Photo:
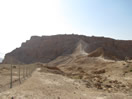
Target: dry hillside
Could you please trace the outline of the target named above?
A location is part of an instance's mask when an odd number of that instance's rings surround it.
[[[23,42],[20,48],[17,48],[11,52],[7,54],[6,55],[4,61],[3,59],[3,63],[25,63],[27,64],[36,62],[40,62],[47,63],[55,59],[59,56],[64,56],[72,54],[77,46],[78,42],[82,42],[86,45],[84,49],[86,53],[91,53],[90,56],[99,56],[101,53],[105,58],[110,59],[119,59],[123,60],[126,57],[132,58],[132,50],[131,52],[132,46],[132,41],[115,40],[110,38],[98,37],[91,37],[80,35],[56,35],[52,36],[41,36],[43,37],[35,36],[31,37],[31,39],[26,41],[24,44]]]
[[[33,74],[31,78],[28,79],[23,83],[19,86],[13,88],[4,92],[0,93],[0,98],[3,99],[11,99],[9,98],[13,97],[16,99],[132,99],[131,92],[132,94],[132,64],[131,60],[124,61],[105,59],[104,50],[100,48],[90,53],[86,53],[85,49],[88,45],[84,41],[80,40],[77,44],[72,54],[67,55],[63,56],[63,55],[58,57],[52,61],[47,63],[41,63],[33,64],[30,66],[34,65],[38,66],[36,70]]]

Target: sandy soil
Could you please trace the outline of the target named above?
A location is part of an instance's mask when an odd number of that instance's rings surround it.
[[[33,74],[31,78],[30,78],[25,82],[22,84],[21,85],[9,90],[2,93],[0,93],[0,99],[11,99],[11,97],[14,97],[14,99],[132,99],[132,96],[126,94],[120,93],[109,93],[93,90],[95,89],[86,88],[86,86],[81,81],[68,78],[64,76],[56,74],[40,72],[40,68],[38,68]]]
[[[35,64],[31,64],[29,65],[12,65],[12,78],[13,86],[12,84],[13,87],[21,83],[22,82],[24,82],[29,76],[30,78],[31,71],[33,71],[34,67],[33,65]],[[10,88],[11,76],[11,64],[0,64],[0,92],[2,92],[9,89]],[[20,70],[20,81],[19,78],[19,68]]]
[[[40,64],[32,64],[32,66],[34,66],[38,65],[38,68],[33,72],[32,76],[25,81],[25,82],[20,85],[18,85],[9,90],[0,93],[0,99],[11,99],[12,97],[15,99],[132,99],[132,64],[131,62],[121,61],[115,61],[106,59],[102,57],[88,57],[88,53],[84,52],[85,45],[82,41],[81,44],[79,42],[78,46],[73,54],[66,56],[61,56],[57,58],[51,62],[46,64],[38,63]],[[3,73],[1,74],[5,73],[7,72],[1,72]],[[4,77],[2,74],[1,77]]]

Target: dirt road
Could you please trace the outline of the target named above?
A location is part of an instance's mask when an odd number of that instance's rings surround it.
[[[0,99],[11,99],[11,97],[15,97],[12,99],[132,99],[132,96],[127,96],[124,94],[118,93],[114,94],[99,92],[95,91],[92,89],[86,88],[84,84],[83,86],[83,82],[77,81],[66,77],[61,75],[49,73],[42,72],[38,72],[40,71],[40,68],[38,68],[33,74],[31,78],[30,78],[22,84],[9,90],[2,93],[0,93]]]

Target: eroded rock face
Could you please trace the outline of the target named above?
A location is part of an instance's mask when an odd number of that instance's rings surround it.
[[[127,56],[130,58],[132,58],[132,50],[131,52],[132,46],[132,41],[128,41],[116,40],[108,38],[100,37],[90,37],[79,35],[56,35],[52,36],[41,36],[43,37],[36,36],[32,36],[30,40],[27,40],[24,44],[23,42],[20,48],[17,48],[11,52],[7,54],[6,55],[4,61],[3,59],[3,63],[25,63],[42,62],[48,62],[54,59],[59,56],[63,55],[72,54],[74,51],[77,45],[80,40],[84,41],[87,45],[87,46],[85,49],[86,52],[89,53],[99,48],[102,48],[104,52],[103,53],[104,55],[109,56],[106,58],[117,59],[125,59],[126,55]]]

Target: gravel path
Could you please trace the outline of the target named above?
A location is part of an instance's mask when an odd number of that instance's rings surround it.
[[[100,92],[94,91],[85,87],[82,82],[76,81],[74,80],[61,75],[49,73],[39,72],[40,68],[38,68],[33,74],[31,78],[30,78],[22,84],[9,90],[2,93],[0,93],[0,99],[11,99],[11,97],[14,97],[14,99],[132,99],[131,95],[126,97],[126,95],[120,93],[112,94]]]

